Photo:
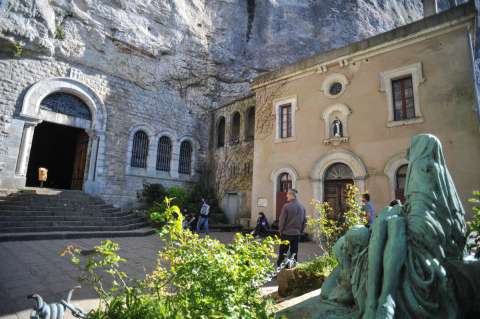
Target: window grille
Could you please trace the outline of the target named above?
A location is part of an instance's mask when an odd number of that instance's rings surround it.
[[[279,185],[279,192],[286,192],[290,189],[292,188],[292,180],[289,174],[287,173],[283,173],[278,176]]]
[[[246,134],[245,135],[247,140],[251,140],[254,138],[255,124],[255,108],[253,107],[251,107],[247,112],[246,130]]]
[[[241,119],[240,118],[240,114],[237,112],[236,111],[232,118],[231,138],[231,144],[235,144],[239,143],[240,131],[240,123]]]
[[[148,135],[143,131],[137,131],[134,135],[133,141],[131,161],[131,167],[146,168],[147,166],[147,162],[149,142]]]
[[[292,119],[291,108],[291,104],[284,104],[286,105],[281,105],[279,108],[280,114],[279,118],[280,138],[287,138],[292,137]]]
[[[221,117],[217,127],[217,147],[223,147],[225,143],[225,118],[223,117]]]
[[[408,77],[392,81],[393,100],[394,110],[394,121],[405,120],[415,118],[415,114],[414,99],[413,91],[412,76],[408,76]]]
[[[166,136],[162,136],[159,140],[158,144],[156,169],[160,171],[162,171],[169,172],[170,170],[171,154],[172,150],[172,144],[170,138]]]
[[[184,141],[181,143],[180,150],[180,156],[178,172],[181,174],[185,174],[190,175],[191,173],[192,150],[192,144],[188,141]]]
[[[63,114],[87,120],[91,120],[91,114],[89,109],[87,105],[79,98],[73,95],[66,93],[61,92],[57,92],[49,95],[42,100],[40,104],[40,108],[54,112]]]

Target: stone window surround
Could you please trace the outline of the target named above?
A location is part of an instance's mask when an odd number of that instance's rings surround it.
[[[325,135],[324,144],[329,144],[338,145],[344,142],[348,142],[349,137],[348,130],[348,117],[351,113],[351,109],[345,104],[337,103],[326,108],[323,113],[322,117],[324,121],[325,131]],[[340,113],[339,119],[342,124],[343,133],[343,137],[339,137],[341,138],[331,136],[331,125],[333,121],[332,115],[335,111]]]
[[[350,167],[354,175],[354,184],[359,188],[360,192],[364,192],[366,187],[367,169],[361,158],[352,152],[346,149],[337,149],[326,153],[317,160],[310,174],[310,178],[312,185],[314,199],[323,202],[324,200],[324,188],[325,174],[330,166],[336,163],[343,163]]]
[[[297,101],[297,95],[293,96],[276,99],[273,102],[273,111],[275,115],[275,134],[274,143],[282,143],[291,142],[296,140],[295,127],[296,129],[295,120],[295,115],[298,110]],[[291,116],[292,127],[291,128],[292,132],[292,136],[287,138],[281,138],[280,135],[279,117],[280,115],[280,106],[281,106],[286,104],[290,104],[292,109]]]
[[[396,174],[398,169],[402,166],[409,163],[406,157],[406,152],[402,152],[395,155],[388,160],[385,166],[384,170],[384,174],[387,176],[389,185],[390,193],[391,200],[394,200],[396,197],[395,191],[396,187]]]
[[[215,143],[215,150],[220,151],[227,147],[234,147],[242,143],[249,143],[253,141],[253,139],[248,139],[246,133],[247,127],[248,113],[252,108],[255,110],[255,105],[251,105],[242,111],[241,109],[235,109],[229,112],[225,111],[219,112],[219,114],[215,116],[215,137],[214,135]],[[239,143],[231,145],[230,141],[233,115],[237,112],[240,114],[240,122]],[[226,119],[225,120],[225,141],[224,146],[218,147],[218,129],[219,123],[222,118]],[[255,123],[252,124],[255,126]]]
[[[349,82],[347,78],[344,74],[338,73],[334,73],[327,76],[322,83],[321,90],[327,98],[334,99],[339,97],[344,93]],[[342,89],[338,94],[332,95],[330,92],[330,88],[333,83],[337,82],[341,84],[342,85]]]
[[[272,216],[273,220],[277,219],[276,218],[276,196],[278,185],[278,177],[283,173],[287,173],[290,175],[292,182],[292,188],[296,188],[297,186],[297,181],[299,178],[299,176],[297,172],[294,167],[288,164],[284,164],[286,165],[280,165],[280,167],[276,169],[274,169],[270,175],[270,181],[271,179],[273,185]]]
[[[96,188],[101,187],[104,172],[105,152],[105,135],[107,115],[106,109],[102,100],[90,87],[83,83],[71,78],[58,77],[41,80],[35,83],[29,88],[24,97],[20,113],[20,117],[25,121],[19,151],[15,173],[15,177],[26,181],[26,175],[33,138],[35,126],[45,121],[84,129],[89,136],[89,141],[87,149],[88,156],[85,165],[84,190],[88,192],[94,192]],[[58,92],[66,93],[74,95],[79,98],[86,104],[90,111],[91,115],[91,121],[49,111],[40,109],[40,103],[46,96]]]
[[[135,176],[156,178],[191,179],[195,174],[195,164],[198,145],[194,139],[190,135],[185,135],[180,138],[178,138],[173,130],[164,129],[156,132],[150,125],[144,124],[139,124],[130,128],[128,141],[126,165],[126,175]],[[133,137],[138,130],[143,130],[147,135],[149,139],[149,146],[147,158],[147,167],[143,168],[131,167],[130,163],[133,145]],[[158,145],[159,138],[166,136],[170,138],[172,145],[172,149],[170,165],[170,171],[168,172],[156,170],[156,166]],[[192,147],[191,175],[179,174],[178,169],[179,163],[180,147],[181,143],[186,140],[192,144]]]
[[[417,123],[422,123],[424,120],[421,110],[419,90],[419,85],[425,81],[423,76],[422,65],[420,61],[416,63],[385,71],[380,73],[379,78],[379,88],[380,92],[385,92],[387,100],[388,114],[387,127],[392,127]],[[410,75],[412,76],[412,80],[414,100],[415,118],[404,120],[395,121],[394,116],[392,81]]]

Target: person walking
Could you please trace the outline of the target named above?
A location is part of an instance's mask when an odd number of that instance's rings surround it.
[[[373,206],[370,201],[370,195],[367,193],[363,193],[361,196],[361,201],[363,204],[362,210],[364,211],[367,217],[368,223],[368,227],[372,226],[374,222],[375,216],[375,211]]]
[[[295,262],[298,257],[298,248],[300,237],[305,228],[306,222],[306,214],[305,207],[297,200],[298,191],[294,189],[289,189],[287,193],[287,203],[282,208],[279,220],[279,231],[281,240],[288,240],[288,244],[280,244],[277,262],[277,267],[280,267],[282,262],[287,256],[288,251],[290,250],[290,256],[294,256]]]
[[[202,206],[201,206],[199,219],[197,225],[196,231],[199,233],[204,227],[207,235],[209,233],[208,222],[209,212],[210,206],[209,206],[204,198],[201,199],[202,203]]]

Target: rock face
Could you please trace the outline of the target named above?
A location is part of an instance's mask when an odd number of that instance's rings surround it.
[[[179,101],[194,112],[210,107],[248,91],[249,80],[260,72],[271,70],[278,66],[394,28],[422,17],[422,0],[324,0],[320,1],[304,0],[149,0],[141,1],[113,0],[1,0],[0,5],[0,43],[5,47],[6,43],[22,45],[23,49],[94,68],[102,72],[128,80],[147,90],[158,91],[167,91],[180,97]]]

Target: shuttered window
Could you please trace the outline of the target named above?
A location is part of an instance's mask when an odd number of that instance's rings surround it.
[[[166,136],[162,136],[159,140],[158,144],[157,153],[157,158],[156,169],[160,171],[170,172],[170,167],[172,148],[172,144],[170,138]]]
[[[131,167],[146,168],[147,164],[148,150],[149,144],[148,135],[143,131],[137,131],[134,136],[133,141],[131,161]]]
[[[393,100],[394,110],[394,120],[397,121],[410,119],[415,118],[414,95],[413,93],[412,76],[409,76],[404,78],[395,80],[392,81]]]
[[[184,141],[181,143],[180,150],[180,156],[178,172],[181,174],[185,174],[190,175],[191,173],[192,151],[192,146],[190,142],[188,141]]]
[[[292,115],[291,111],[292,109],[291,104],[280,105],[279,110],[280,114],[279,118],[280,138],[287,138],[292,137]]]

